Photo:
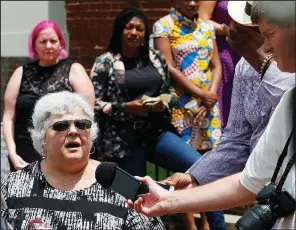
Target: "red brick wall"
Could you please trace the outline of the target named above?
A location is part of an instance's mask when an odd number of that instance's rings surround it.
[[[1,57],[1,79],[0,83],[1,87],[1,94],[0,92],[1,98],[1,123],[2,121],[3,114],[4,108],[4,94],[9,80],[14,71],[20,66],[29,63],[31,60],[27,57]]]
[[[84,0],[76,1],[70,0],[72,1],[66,1],[65,5],[67,14],[67,25],[70,38],[70,57],[74,60],[80,62],[86,69],[89,72],[93,64],[95,57],[105,52],[111,37],[112,27],[112,23],[115,17],[122,9],[133,5],[143,10],[147,13],[150,20],[150,28],[152,28],[153,23],[158,19],[168,13],[169,9],[172,5],[172,1],[168,0],[130,0],[132,1],[124,0],[113,0],[105,1],[107,0],[88,1]]]

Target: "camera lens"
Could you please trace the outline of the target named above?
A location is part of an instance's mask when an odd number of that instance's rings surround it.
[[[267,205],[260,205],[256,204],[255,206],[250,209],[247,213],[240,218],[236,224],[236,228],[240,230],[252,230],[257,229],[255,230],[271,229],[274,225],[276,222],[277,218],[272,212],[269,206]]]

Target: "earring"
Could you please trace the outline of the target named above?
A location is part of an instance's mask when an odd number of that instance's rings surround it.
[[[143,46],[144,46],[145,42],[144,42],[140,45]]]
[[[42,148],[43,154],[43,158],[46,158],[46,154],[47,156],[45,149],[45,147],[46,143],[43,143]]]
[[[90,155],[94,154],[95,152],[94,146],[92,146],[90,153]]]

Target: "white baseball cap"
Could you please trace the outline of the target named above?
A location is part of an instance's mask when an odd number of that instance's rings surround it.
[[[228,4],[228,13],[233,20],[240,24],[247,26],[257,26],[253,24],[252,25],[250,14],[251,16],[251,11],[253,3],[253,1],[229,1]]]

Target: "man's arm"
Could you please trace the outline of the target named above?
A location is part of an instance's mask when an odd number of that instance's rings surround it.
[[[193,176],[196,178],[199,184],[204,184],[235,173],[242,171],[250,154],[250,148],[249,143],[252,132],[252,127],[244,116],[245,112],[244,107],[244,97],[246,92],[246,88],[243,69],[244,65],[248,65],[244,59],[241,59],[237,65],[234,78],[230,113],[227,126],[224,131],[219,144],[211,151],[202,156],[188,171]],[[255,70],[253,74],[257,74]]]
[[[177,190],[173,192],[169,192],[158,185],[148,176],[142,178],[138,178],[140,181],[148,185],[149,189],[149,193],[141,196],[133,203],[130,199],[128,203],[129,206],[135,209],[136,212],[141,213],[147,216],[161,216],[170,213],[198,212],[207,211],[222,210],[242,205],[255,199],[255,194],[243,187],[239,180],[240,176],[240,173],[233,175],[208,184],[189,189]]]
[[[240,176],[240,173],[227,177],[219,180],[206,185],[196,187],[191,189],[179,190],[169,194],[169,196],[166,202],[167,212],[168,213],[199,212],[221,210],[223,210],[243,205],[250,202],[254,200],[256,195],[252,193],[244,187],[242,185],[239,180]]]

